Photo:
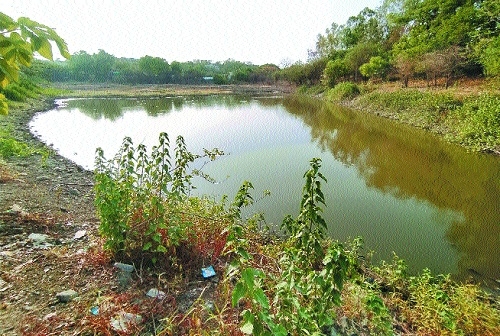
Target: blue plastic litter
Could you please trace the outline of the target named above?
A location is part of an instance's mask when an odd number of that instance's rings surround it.
[[[95,306],[91,308],[90,311],[92,315],[98,315],[99,313],[99,307],[97,306]]]
[[[208,267],[204,268],[201,269],[203,278],[208,278],[212,277],[216,275],[216,273],[212,265]]]

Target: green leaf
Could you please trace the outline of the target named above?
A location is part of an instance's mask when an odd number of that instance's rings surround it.
[[[252,268],[246,268],[246,269],[242,271],[242,279],[247,287],[248,287],[250,291],[252,291],[254,287],[255,283],[255,270]]]
[[[249,335],[253,334],[253,322],[251,321],[247,321],[240,329],[240,331],[244,333]]]
[[[166,253],[167,252],[167,248],[166,247],[162,245],[158,245],[157,249],[156,247],[156,252],[162,253]]]
[[[244,297],[246,293],[246,289],[243,284],[244,283],[238,282],[235,287],[232,294],[232,304],[234,308],[243,297]]]
[[[0,12],[0,30],[6,30],[8,31],[16,29],[18,26],[18,25],[12,18],[5,14]]]
[[[244,323],[242,327],[240,329],[243,333],[248,334],[253,334],[254,328],[254,324],[255,318],[251,311],[249,310],[244,310],[242,313]]]
[[[4,95],[0,93],[0,115],[7,115],[8,113],[8,105],[7,100]]]
[[[254,292],[254,298],[256,301],[256,302],[260,304],[262,308],[267,309],[265,310],[269,309],[269,301],[263,290],[261,288],[257,288]]]
[[[151,249],[152,245],[152,244],[151,242],[147,242],[143,247],[143,251],[149,251]]]

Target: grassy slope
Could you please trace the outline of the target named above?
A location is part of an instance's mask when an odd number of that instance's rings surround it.
[[[361,93],[354,96],[348,94],[343,84],[327,91],[323,95],[324,99],[347,105],[360,110],[396,120],[424,129],[443,136],[449,141],[459,143],[470,150],[489,152],[500,154],[500,90],[498,84],[492,81],[462,81],[447,89],[443,87],[427,87],[426,82],[415,82],[408,88],[402,88],[399,83],[367,84],[357,86]]]

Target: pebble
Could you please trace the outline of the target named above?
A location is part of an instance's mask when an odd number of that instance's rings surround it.
[[[132,273],[134,270],[135,269],[133,265],[127,264],[116,262],[114,265],[114,267],[116,267],[123,271],[128,273]]]
[[[166,296],[165,292],[162,291],[157,289],[158,288],[152,288],[145,294],[149,297],[154,298],[161,300],[163,300]]]
[[[120,332],[124,332],[124,333],[128,332],[128,326],[135,325],[142,323],[143,319],[141,315],[123,312],[122,312],[115,317],[111,318],[111,323],[110,321],[111,326],[115,331]]]
[[[83,238],[86,234],[86,230],[81,230],[77,231],[74,235],[73,240],[77,240]]]
[[[31,233],[28,237],[29,240],[32,241],[33,245],[33,247],[37,248],[41,248],[43,249],[48,248],[52,246],[52,244],[48,243],[47,240],[49,237],[48,235],[44,234],[35,233]]]
[[[57,298],[59,302],[66,303],[72,300],[78,296],[78,293],[75,291],[70,289],[56,294],[56,298]]]

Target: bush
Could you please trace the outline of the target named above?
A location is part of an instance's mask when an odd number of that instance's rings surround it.
[[[32,153],[28,145],[24,143],[17,140],[8,134],[9,132],[4,130],[0,130],[0,158],[8,158],[14,156],[26,157]]]
[[[461,108],[455,111],[454,116],[457,120],[456,125],[457,140],[462,144],[477,150],[483,150],[487,151],[492,150],[498,151],[500,148],[500,96],[486,94],[477,98],[468,100],[464,104]]]
[[[153,147],[151,155],[147,154],[145,146],[141,144],[134,148],[132,141],[128,136],[123,141],[121,149],[114,159],[109,160],[105,159],[102,149],[97,149],[95,176],[95,203],[101,221],[99,230],[106,240],[105,247],[116,253],[154,263],[161,255],[175,260],[177,247],[189,241],[193,222],[185,208],[189,208],[189,194],[191,190],[191,180],[194,174],[204,176],[199,170],[189,170],[189,165],[196,160],[203,157],[214,159],[223,153],[217,150],[205,151],[203,155],[196,155],[188,151],[182,137],[177,137],[175,152],[175,160],[171,162],[169,137],[165,132],[159,135],[159,146]]]
[[[358,85],[350,82],[344,82],[338,84],[333,88],[328,91],[326,96],[327,100],[334,102],[340,102],[346,100],[350,100],[354,98],[360,94],[360,89]]]

